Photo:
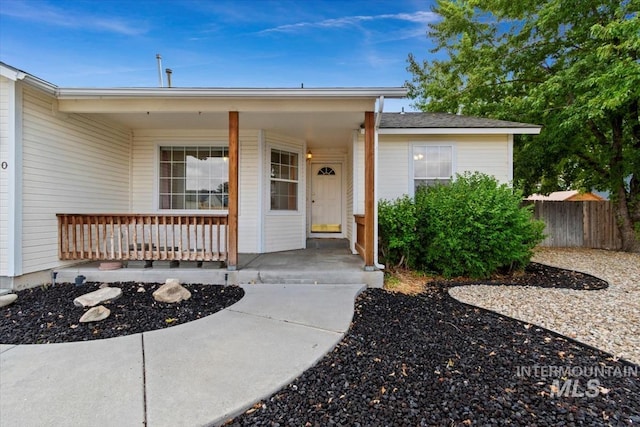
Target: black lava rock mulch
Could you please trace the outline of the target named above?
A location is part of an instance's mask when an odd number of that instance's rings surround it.
[[[134,282],[110,284],[123,290],[123,295],[114,301],[102,304],[112,312],[108,318],[100,322],[78,323],[80,318],[89,308],[76,307],[73,303],[74,298],[98,289],[100,283],[89,283],[82,286],[66,283],[48,287],[40,287],[19,291],[17,301],[11,305],[0,309],[0,344],[34,344],[82,341],[115,337],[164,328],[184,323],[204,317],[228,307],[241,299],[244,294],[242,288],[235,286],[205,285],[183,285],[193,296],[188,300],[173,304],[156,302],[151,295],[161,284],[138,284]],[[142,287],[145,292],[137,292]]]
[[[450,297],[447,292],[451,282],[433,283],[425,293],[415,296],[390,293],[379,289],[368,290],[357,299],[351,330],[330,354],[285,388],[228,423],[234,426],[441,426],[506,425],[536,426],[637,425],[640,421],[640,367],[614,358],[603,352],[579,344],[547,330],[461,303]],[[550,268],[547,272],[562,287],[577,287],[575,274]],[[541,283],[542,278],[531,278],[528,283]]]
[[[608,286],[607,282],[601,279],[585,273],[567,270],[536,263],[530,263],[525,269],[524,273],[516,273],[509,275],[497,276],[490,279],[481,281],[460,279],[453,282],[457,285],[470,285],[474,284],[491,285],[511,285],[528,286],[548,288],[560,288],[578,290],[597,290],[606,289]]]

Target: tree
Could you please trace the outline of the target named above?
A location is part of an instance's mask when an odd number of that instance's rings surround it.
[[[417,107],[423,110],[455,113],[461,110],[466,114],[544,125],[541,134],[534,137],[517,137],[514,150],[514,180],[526,194],[566,189],[570,186],[585,190],[609,190],[623,242],[623,250],[640,252],[640,0],[439,0],[434,9],[443,19],[431,25],[428,35],[435,43],[436,59],[420,62],[410,53],[408,69],[414,76],[407,84]]]

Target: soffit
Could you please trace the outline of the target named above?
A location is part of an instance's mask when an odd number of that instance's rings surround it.
[[[261,129],[305,140],[310,147],[330,147],[345,146],[352,141],[353,131],[359,129],[364,120],[364,112],[347,112],[338,111],[334,112],[239,112],[239,129],[256,130]],[[99,120],[107,120],[133,130],[140,129],[154,129],[158,130],[169,129],[202,129],[228,129],[228,112],[221,113],[203,112],[176,113],[156,112],[143,113],[112,113],[88,114]]]

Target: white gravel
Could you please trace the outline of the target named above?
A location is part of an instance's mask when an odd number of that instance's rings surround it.
[[[449,291],[451,296],[462,302],[484,308],[529,323],[541,326],[595,347],[636,364],[640,364],[640,254],[588,249],[539,248],[532,261],[540,263],[587,273],[608,281],[609,287],[605,290],[576,291],[565,289],[554,289],[520,286],[493,286],[479,285],[455,287]]]

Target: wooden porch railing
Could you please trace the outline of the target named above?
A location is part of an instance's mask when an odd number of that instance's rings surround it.
[[[365,216],[357,214],[354,216],[356,224],[356,240],[355,247],[358,253],[364,258],[365,250]]]
[[[190,261],[226,261],[228,254],[227,248],[228,220],[226,215],[155,215],[133,214],[57,214],[58,219],[59,259],[64,260],[167,260]]]

